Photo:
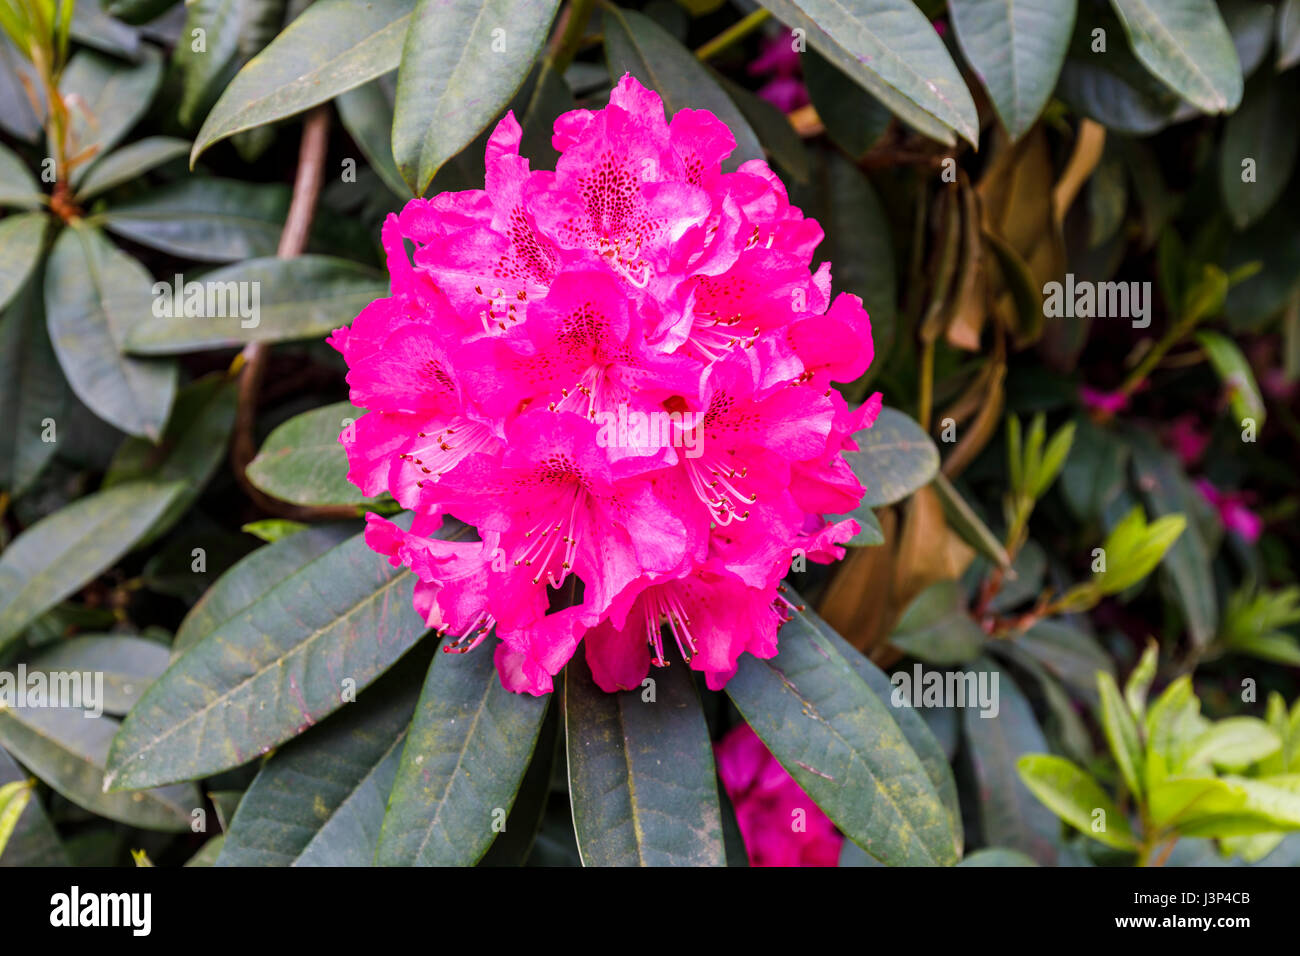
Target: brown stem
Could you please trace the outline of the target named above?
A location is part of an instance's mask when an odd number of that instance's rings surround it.
[[[245,346],[232,368],[239,377],[237,410],[230,452],[232,467],[242,489],[259,508],[280,517],[303,520],[355,517],[357,512],[355,508],[332,506],[312,507],[298,506],[270,497],[253,485],[245,473],[256,452],[255,428],[258,398],[267,360],[266,342],[253,341]],[[323,178],[324,163],[330,127],[330,114],[327,104],[315,108],[308,113],[303,126],[298,164],[290,207],[277,249],[278,257],[288,259],[300,255],[305,248]]]

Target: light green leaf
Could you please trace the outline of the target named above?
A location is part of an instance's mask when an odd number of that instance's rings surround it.
[[[158,166],[189,153],[190,144],[186,140],[163,136],[153,136],[138,140],[104,156],[91,165],[76,191],[77,199],[83,202],[124,183],[132,181]]]
[[[1026,786],[1046,805],[1063,820],[1084,834],[1109,846],[1124,850],[1137,850],[1137,842],[1127,818],[1088,773],[1064,758],[1043,754],[1023,755],[1017,762],[1017,769]]]

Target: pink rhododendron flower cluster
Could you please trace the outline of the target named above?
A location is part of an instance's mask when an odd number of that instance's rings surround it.
[[[844,839],[831,821],[768,750],[749,725],[742,723],[733,728],[714,748],[719,775],[735,809],[737,821],[752,866],[837,866]]]
[[[511,690],[543,695],[581,642],[598,685],[610,691],[638,686],[653,665],[678,655],[717,688],[734,673],[741,653],[773,657],[783,609],[778,587],[796,553],[824,563],[840,556],[857,523],[824,518],[852,511],[864,491],[841,455],[881,408],[879,394],[853,410],[830,384],[859,378],[873,357],[868,317],[855,295],[831,297],[829,264],[809,268],[823,230],[790,204],[778,176],[758,160],[725,174],[719,165],[736,144],[727,127],[708,111],[681,110],[668,123],[660,97],[625,75],[602,111],[571,111],[555,121],[553,144],[561,154],[555,172],[529,169],[513,114],[500,121],[486,147],[486,188],[413,200],[382,229],[393,293],[372,303],[329,340],[348,360],[352,403],[368,410],[344,436],[352,480],[367,496],[387,492],[415,515],[409,528],[369,514],[367,543],[416,575],[415,607],[456,652],[471,649],[495,630],[500,680]],[[478,541],[436,539],[445,515],[477,530]]]

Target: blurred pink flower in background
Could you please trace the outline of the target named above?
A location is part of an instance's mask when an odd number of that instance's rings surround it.
[[[1260,535],[1263,523],[1261,517],[1246,506],[1252,497],[1246,493],[1221,491],[1205,478],[1195,480],[1195,485],[1202,495],[1215,507],[1224,526],[1227,530],[1238,534],[1249,543],[1254,543]]]
[[[1202,427],[1196,415],[1188,414],[1176,419],[1166,431],[1166,442],[1179,458],[1184,466],[1191,466],[1202,458],[1210,442],[1210,433]]]
[[[758,90],[757,95],[784,112],[788,113],[810,103],[807,90],[801,78],[802,68],[793,33],[787,30],[762,42],[759,56],[749,64],[748,73],[755,77],[772,75],[770,80]]]
[[[727,793],[733,804],[751,866],[837,866],[844,838],[828,818],[781,765],[747,724],[740,724],[731,730],[715,747],[718,770]]]
[[[1079,390],[1079,396],[1084,405],[1090,409],[1112,415],[1126,408],[1130,397],[1122,392],[1106,392],[1086,386],[1081,386]]]

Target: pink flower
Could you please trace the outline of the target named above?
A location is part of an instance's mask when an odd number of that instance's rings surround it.
[[[1246,506],[1252,498],[1248,493],[1221,491],[1205,478],[1195,480],[1195,485],[1202,495],[1215,507],[1223,524],[1226,529],[1239,535],[1246,541],[1253,544],[1259,537],[1262,531],[1263,522],[1260,516]]]
[[[793,31],[786,30],[761,42],[759,56],[749,64],[748,71],[751,76],[772,76],[758,91],[757,95],[771,103],[783,112],[788,113],[809,103],[808,91],[800,78],[802,69],[799,53]]]
[[[1204,454],[1210,442],[1210,434],[1201,428],[1196,415],[1188,414],[1176,418],[1165,434],[1166,441],[1185,466],[1191,466],[1198,462]]]
[[[725,789],[732,802],[751,866],[837,866],[844,839],[830,820],[772,755],[749,726],[742,723],[731,730],[715,747],[717,767]]]
[[[831,385],[860,377],[873,359],[869,318],[856,296],[832,296],[829,264],[810,269],[822,229],[790,204],[782,182],[760,161],[723,174],[720,164],[736,145],[730,131],[709,112],[681,110],[668,123],[659,97],[626,76],[603,111],[578,110],[558,117],[552,142],[561,153],[555,172],[529,169],[513,114],[500,121],[487,146],[485,188],[413,200],[383,227],[392,290],[329,339],[347,360],[352,401],[369,411],[343,434],[352,481],[370,496],[386,491],[416,515],[408,530],[373,513],[366,518],[369,546],[416,575],[415,607],[430,626],[449,636],[444,651],[467,652],[495,633],[497,671],[508,689],[543,695],[582,642],[597,683],[609,691],[637,686],[648,671],[677,657],[720,689],[734,672],[742,653],[773,657],[787,604],[778,589],[796,554],[824,562],[837,559],[858,525],[824,518],[852,511],[864,490],[841,455],[880,412],[879,394],[853,410]],[[477,539],[448,541],[437,536],[446,515],[472,526]]]
[[[1086,386],[1081,386],[1079,390],[1079,396],[1084,405],[1089,408],[1107,415],[1113,415],[1126,408],[1129,401],[1129,396],[1122,392],[1105,392]]]

